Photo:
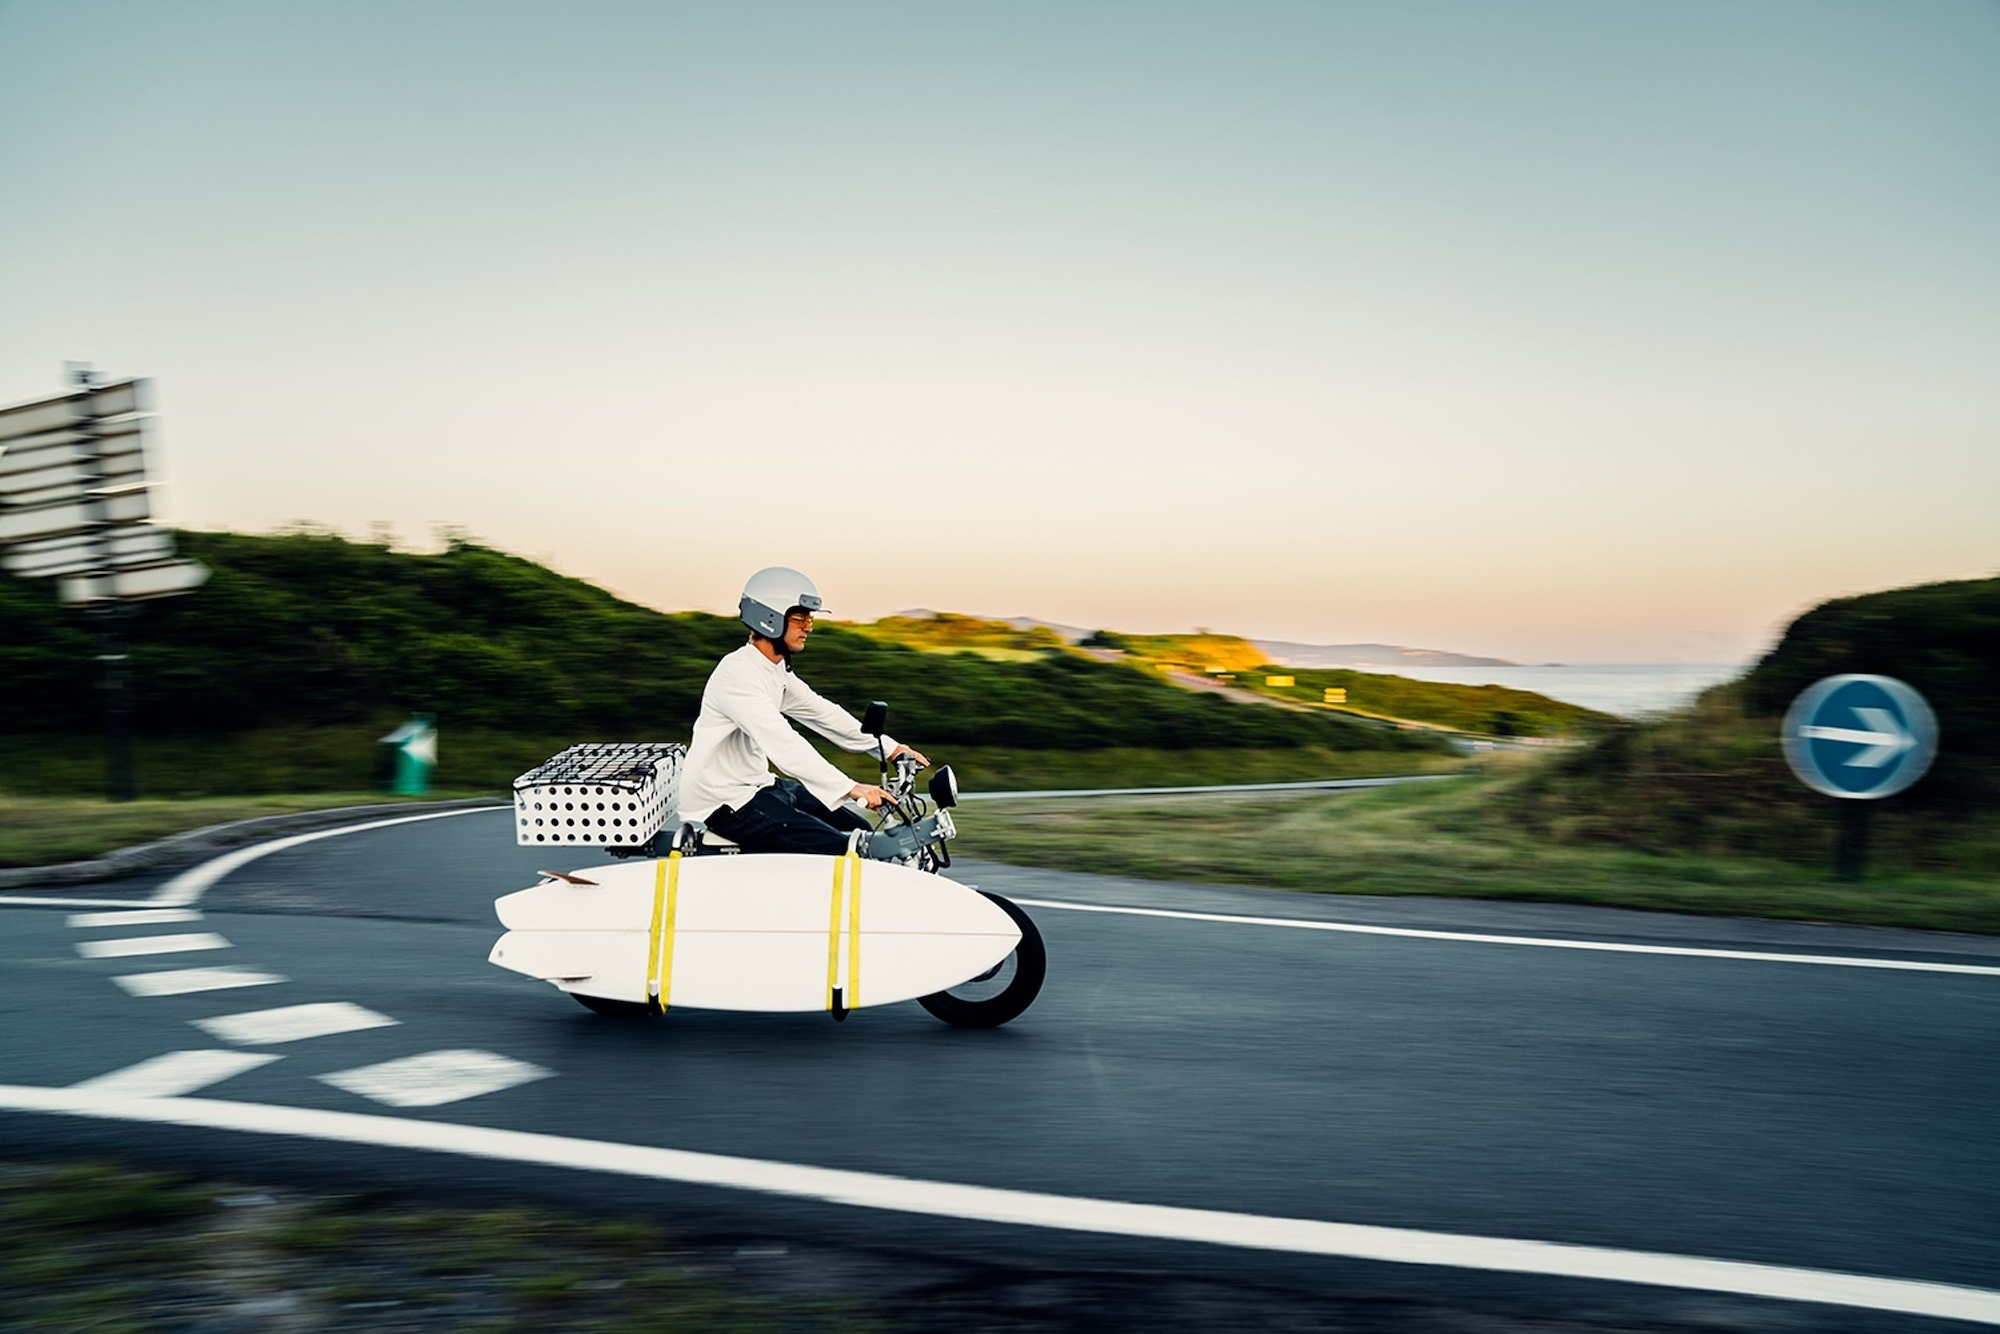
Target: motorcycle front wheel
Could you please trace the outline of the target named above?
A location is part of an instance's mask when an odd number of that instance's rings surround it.
[[[955,1027],[992,1028],[1006,1023],[1022,1014],[1038,996],[1046,974],[1046,951],[1040,932],[1025,912],[1000,895],[979,891],[1008,915],[1022,933],[1016,948],[991,971],[946,990],[919,997],[919,1004],[932,1015]]]

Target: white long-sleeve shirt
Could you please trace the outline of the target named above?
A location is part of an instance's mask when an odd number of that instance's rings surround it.
[[[719,806],[739,807],[774,780],[771,764],[798,781],[818,800],[832,808],[850,792],[855,783],[816,752],[786,721],[791,718],[851,752],[875,751],[878,739],[862,732],[854,715],[816,693],[781,661],[772,662],[748,642],[719,661],[706,684],[681,778],[679,806],[682,818],[707,820]],[[899,744],[886,735],[879,740],[885,754],[893,753]]]

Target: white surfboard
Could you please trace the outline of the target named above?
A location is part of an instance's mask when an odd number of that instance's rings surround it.
[[[666,1007],[763,1011],[851,1009],[910,1000],[955,986],[1001,963],[1021,939],[1014,922],[988,899],[959,883],[904,866],[852,857],[761,854],[652,859],[589,867],[571,873],[593,885],[555,880],[497,899],[496,910],[507,931],[492,949],[489,962],[584,995],[639,1002],[658,996]]]

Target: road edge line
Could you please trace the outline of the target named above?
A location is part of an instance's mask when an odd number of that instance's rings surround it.
[[[484,805],[438,811],[322,829],[240,848],[185,870],[163,884],[151,898],[139,901],[135,906],[156,907],[191,907],[217,882],[240,867],[270,854],[323,839],[406,824],[478,813],[512,809],[504,805]]]
[[[399,811],[437,811],[445,808],[476,809],[502,803],[496,798],[466,798],[424,803],[386,803],[280,813],[194,828],[150,842],[119,848],[90,859],[25,867],[0,867],[0,891],[23,887],[39,889],[119,878],[191,863],[261,828],[273,833],[324,827],[367,816]]]
[[[1916,960],[1723,949],[1477,933],[1204,912],[1012,897],[1012,901],[1024,907],[1380,936],[1619,953],[1689,957],[1707,957],[1756,962],[1772,962],[1899,971],[1931,972],[2000,977],[2000,965],[1953,964]]]
[[[970,1221],[1361,1260],[1625,1283],[2000,1325],[2000,1291],[1927,1281],[1533,1240],[1477,1236],[1056,1195],[437,1121],[184,1097],[134,1098],[91,1093],[85,1089],[0,1085],[0,1110],[229,1131],[426,1152],[746,1191],[839,1205]]]

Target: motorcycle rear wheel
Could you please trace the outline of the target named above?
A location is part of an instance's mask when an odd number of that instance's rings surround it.
[[[1028,915],[1010,901],[996,894],[979,891],[1004,911],[1021,931],[1021,938],[1015,949],[989,975],[919,998],[919,1004],[932,1015],[953,1026],[971,1028],[992,1028],[1006,1023],[1022,1014],[1038,996],[1046,974],[1046,950],[1040,932]]]

